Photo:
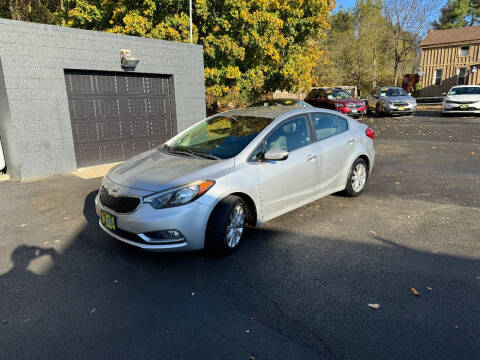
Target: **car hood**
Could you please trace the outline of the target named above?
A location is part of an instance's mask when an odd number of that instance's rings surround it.
[[[200,176],[205,175],[205,171],[199,171],[208,167],[213,167],[207,173],[212,174],[221,169],[232,167],[234,163],[233,159],[223,160],[214,160],[185,156],[172,155],[156,149],[139,155],[124,163],[116,167],[107,175],[110,180],[115,183],[126,187],[154,192],[181,185],[196,180],[200,180],[194,176],[196,175]]]
[[[462,101],[469,102],[475,102],[480,101],[480,95],[470,94],[468,95],[449,95],[445,97],[445,100],[455,101],[464,102]]]
[[[399,102],[414,102],[416,101],[413,97],[409,96],[392,96],[388,97],[382,98],[388,101]]]

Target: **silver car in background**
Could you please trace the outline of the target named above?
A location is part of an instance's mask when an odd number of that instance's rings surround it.
[[[126,243],[151,251],[197,250],[206,247],[226,255],[236,249],[243,236],[245,225],[255,226],[325,196],[343,190],[348,196],[356,196],[362,193],[374,164],[373,130],[348,117],[326,109],[308,108],[267,107],[235,110],[217,114],[190,127],[159,147],[141,154],[111,170],[104,179],[95,202],[101,228],[110,235]]]
[[[389,115],[393,115],[397,114],[402,115],[412,115],[415,113],[417,104],[415,99],[401,87],[380,87],[372,90],[367,99],[367,111],[370,113],[374,112],[375,116]]]

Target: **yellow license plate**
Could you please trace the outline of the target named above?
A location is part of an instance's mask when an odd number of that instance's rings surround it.
[[[398,107],[399,112],[400,111],[404,111],[405,108],[403,107]]]
[[[116,230],[116,217],[102,210],[101,213],[101,222],[106,228],[111,230],[114,231]]]
[[[460,109],[467,109],[468,107],[468,105],[460,105]]]

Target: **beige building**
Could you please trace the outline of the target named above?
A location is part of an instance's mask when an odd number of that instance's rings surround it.
[[[440,96],[443,92],[447,92],[452,86],[464,84],[475,85],[480,84],[480,26],[473,26],[463,28],[440,30],[431,30],[426,37],[420,44],[421,52],[421,67],[425,75],[420,79],[421,87],[420,96]]]

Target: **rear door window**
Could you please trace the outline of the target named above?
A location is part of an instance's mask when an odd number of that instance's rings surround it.
[[[347,131],[348,127],[348,123],[346,119],[338,116],[326,113],[312,113],[312,119],[313,125],[316,136],[317,141],[322,140],[343,132]]]

